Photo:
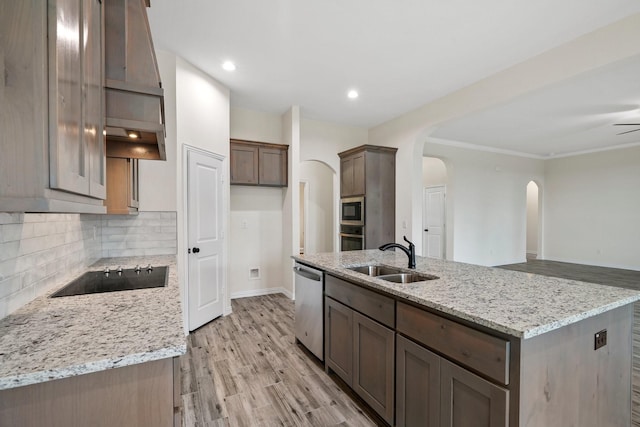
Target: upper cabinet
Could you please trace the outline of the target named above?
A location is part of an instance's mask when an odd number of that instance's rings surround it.
[[[106,195],[103,77],[103,58],[102,39],[103,7],[100,0],[51,0],[34,2],[4,1],[0,21],[2,36],[0,40],[0,127],[2,156],[0,156],[0,211],[37,212],[73,212],[104,213],[103,200]]]
[[[363,196],[371,194],[378,191],[383,188],[388,187],[389,182],[395,185],[395,154],[397,149],[389,147],[385,147],[368,145],[364,145],[339,153],[340,160],[341,197]]]
[[[231,185],[251,185],[262,186],[285,187],[288,185],[287,173],[287,163],[288,145],[272,144],[239,140],[230,140],[230,163]]]

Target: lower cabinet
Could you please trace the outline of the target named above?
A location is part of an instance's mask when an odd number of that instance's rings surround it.
[[[342,304],[329,298],[325,298],[325,353],[326,365],[330,368],[344,381],[351,387],[353,383],[353,310]]]
[[[452,363],[421,346],[399,335],[397,337],[396,426],[433,427],[437,426],[448,427],[504,427],[508,426],[508,391]]]
[[[350,386],[358,395],[390,425],[394,424],[394,369],[395,365],[394,348],[395,331],[377,322],[330,298],[325,297],[325,355],[327,368],[332,370]]]
[[[0,391],[0,426],[42,427],[41,426],[90,427],[176,427],[181,425],[180,408],[180,370],[178,357],[174,357],[50,381]]]

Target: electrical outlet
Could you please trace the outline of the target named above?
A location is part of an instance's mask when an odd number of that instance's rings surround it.
[[[598,332],[594,335],[594,350],[597,350],[607,344],[607,330],[605,329]]]

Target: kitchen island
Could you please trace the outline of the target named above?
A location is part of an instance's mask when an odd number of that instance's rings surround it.
[[[103,259],[89,267],[88,272],[108,267],[114,270],[119,266],[130,269],[137,265],[169,266],[167,287],[52,298],[48,296],[67,283],[60,283],[48,292],[0,321],[0,425],[48,425],[43,420],[53,425],[173,425],[177,418],[173,411],[178,405],[180,379],[177,358],[186,352],[186,348],[175,255]],[[96,422],[95,418],[82,418],[99,414],[109,410],[108,416]],[[69,421],[55,424],[50,417],[55,416]],[[15,421],[27,419],[26,424]]]
[[[416,271],[438,277],[434,280],[403,284],[390,282],[353,271],[349,267],[375,264],[407,268],[407,255],[372,250],[297,256],[298,261],[325,271],[325,355],[327,370],[335,373],[389,424],[398,425],[550,426],[629,426],[631,417],[631,327],[633,320],[632,303],[640,299],[640,292],[611,287],[452,262],[418,257]]]

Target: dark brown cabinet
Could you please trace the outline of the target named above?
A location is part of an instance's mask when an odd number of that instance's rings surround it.
[[[325,298],[325,349],[326,365],[330,368],[344,381],[352,387],[353,369],[353,310],[346,306],[330,298]]]
[[[398,335],[397,340],[396,421],[396,427],[434,427],[438,426],[447,427],[462,426],[485,427],[508,427],[508,390],[494,384],[452,363],[410,340]]]
[[[509,391],[498,386],[458,366],[443,359],[441,363],[441,391],[440,395],[441,403],[441,426],[446,427],[470,426],[477,427],[505,427],[509,425],[508,418]]]
[[[440,366],[442,358],[423,347],[403,337],[398,334],[396,344],[396,427],[440,427]]]
[[[133,214],[138,212],[139,202],[139,186],[138,159],[116,158],[107,157],[107,197],[105,204],[108,214]]]
[[[340,163],[341,169],[341,197],[348,197],[364,195],[366,190],[365,177],[365,153],[362,151],[347,156],[342,158]]]
[[[365,225],[363,229],[364,241],[364,249],[375,249],[381,245],[395,240],[395,156],[397,148],[364,145],[340,153],[340,178],[341,198],[358,197],[364,196],[364,217]]]
[[[388,423],[393,424],[394,406],[394,331],[354,311],[353,316],[353,325],[354,329],[353,338],[354,350],[353,354],[354,358],[353,381],[352,388],[361,397]]]
[[[350,386],[360,397],[388,423],[392,425],[394,420],[395,382],[395,358],[394,303],[392,299],[363,288],[353,285],[327,274],[325,281],[325,340],[326,368],[332,370]]]
[[[287,173],[287,163],[288,145],[271,144],[248,141],[236,140],[231,140],[230,145],[230,165],[231,185],[251,185],[262,186],[285,187],[288,185]]]

